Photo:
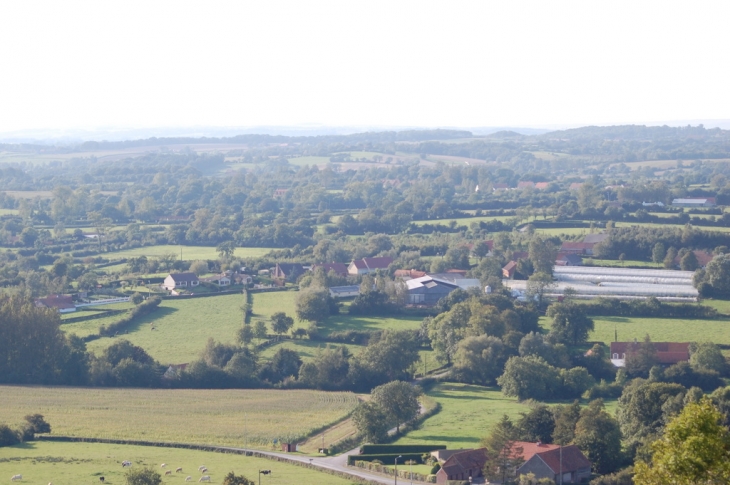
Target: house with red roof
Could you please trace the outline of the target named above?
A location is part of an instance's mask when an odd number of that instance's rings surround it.
[[[595,245],[595,243],[585,242],[573,242],[567,241],[562,243],[560,250],[560,252],[565,253],[577,254],[582,255],[593,255],[593,248]]]
[[[547,189],[549,185],[549,182],[539,182],[534,185],[535,189],[542,190]]]
[[[590,478],[592,464],[576,445],[561,446],[554,444],[549,444],[526,442],[515,442],[512,446],[512,452],[515,456],[519,456],[523,461],[516,471],[517,476],[532,473],[536,479],[548,478],[556,483],[560,483],[562,474],[562,484],[579,483]]]
[[[532,181],[520,181],[522,182],[518,182],[517,187],[519,189],[533,188],[535,187],[535,183]]]
[[[688,342],[651,342],[656,351],[658,363],[662,365],[673,365],[683,361],[689,361],[690,355]],[[610,346],[611,362],[617,367],[624,367],[626,356],[636,351],[639,347],[640,343],[636,342],[611,342]]]
[[[372,258],[363,258],[360,260],[353,260],[348,267],[348,273],[351,275],[361,275],[373,273],[379,269],[383,270],[387,270],[389,266],[393,263],[393,258],[389,257],[376,257]]]
[[[442,485],[452,481],[469,481],[473,483],[483,483],[483,480],[479,480],[483,475],[483,469],[487,459],[487,452],[486,448],[481,448],[472,450],[462,451],[450,455],[442,465],[440,470],[436,473],[436,483]]]
[[[502,269],[502,273],[504,278],[508,279],[512,279],[513,278],[516,271],[517,263],[514,261],[509,261]]]
[[[348,266],[344,263],[340,263],[332,262],[334,263],[315,264],[311,267],[313,272],[318,268],[322,267],[327,275],[332,270],[336,275],[345,277],[348,276]]]
[[[66,313],[75,311],[76,307],[74,303],[71,295],[67,295],[51,294],[46,297],[35,299],[34,303],[36,307],[44,308],[55,309],[60,313]]]

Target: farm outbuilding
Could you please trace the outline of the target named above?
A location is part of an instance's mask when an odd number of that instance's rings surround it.
[[[587,299],[602,297],[607,298],[636,299],[644,299],[652,297],[667,301],[697,301],[698,293],[692,283],[693,272],[685,271],[591,267],[557,266],[554,269],[555,286],[549,289],[547,296],[554,297],[562,296],[567,288],[571,288],[577,292],[576,297]],[[511,289],[514,297],[525,299],[527,292],[527,281],[503,280],[503,284]]]

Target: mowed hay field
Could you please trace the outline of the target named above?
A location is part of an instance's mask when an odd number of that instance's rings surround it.
[[[10,424],[21,423],[25,415],[39,413],[52,425],[53,435],[98,438],[139,440],[196,444],[239,446],[245,445],[266,449],[272,449],[274,440],[282,442],[296,442],[302,440],[317,430],[341,419],[350,413],[359,402],[355,394],[348,392],[330,392],[306,390],[212,390],[208,389],[192,390],[52,387],[30,386],[0,386],[0,408],[2,412],[2,421]]]
[[[182,449],[95,443],[70,443],[35,441],[11,447],[0,448],[0,476],[7,479],[16,474],[23,474],[22,483],[27,485],[68,484],[97,485],[101,476],[105,478],[104,483],[110,485],[124,485],[127,468],[122,468],[121,461],[131,461],[135,469],[147,466],[152,467],[162,475],[162,484],[183,483],[186,476],[191,476],[196,484],[201,474],[197,468],[203,464],[209,469],[205,474],[211,476],[211,483],[221,484],[226,474],[233,472],[257,483],[258,470],[272,470],[271,475],[262,476],[261,485],[290,484],[313,485],[348,485],[351,481],[302,467],[271,460],[240,455]],[[178,467],[183,467],[183,473],[173,472]],[[170,470],[174,473],[168,476],[164,475],[165,470]],[[161,463],[167,463],[167,468],[160,468]]]
[[[143,348],[154,358],[163,364],[173,364],[188,363],[197,358],[205,346],[209,337],[213,337],[216,341],[233,344],[236,340],[236,333],[243,323],[243,315],[241,307],[245,302],[242,294],[231,294],[211,297],[175,300],[171,299],[163,300],[158,310],[138,320],[131,325],[127,333],[114,338],[103,338],[87,343],[87,348],[97,354],[114,342],[116,338],[123,338]],[[94,325],[98,328],[99,320],[92,320],[75,324],[61,325],[62,330],[72,333],[78,327],[80,333],[91,331]],[[151,329],[150,323],[154,323],[154,330]]]
[[[449,383],[439,383],[426,393],[431,398],[442,405],[440,412],[429,418],[416,430],[399,439],[396,444],[444,444],[449,449],[478,447],[481,439],[485,437],[491,427],[500,420],[503,414],[510,416],[513,420],[519,418],[519,413],[529,411],[529,406],[520,403],[514,398],[506,398],[498,388],[491,388],[472,385]]]

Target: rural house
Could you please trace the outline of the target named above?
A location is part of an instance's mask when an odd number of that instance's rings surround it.
[[[303,265],[298,263],[277,263],[274,269],[273,277],[277,279],[281,279],[289,281],[294,281],[305,272]]]
[[[348,273],[351,275],[361,275],[373,273],[379,269],[383,270],[387,270],[389,266],[393,263],[393,258],[389,257],[377,257],[373,258],[363,258],[360,260],[353,260],[348,267]]]
[[[714,256],[713,254],[703,250],[694,250],[692,251],[697,259],[699,269],[700,268],[704,268],[707,264],[713,260]],[[676,267],[680,267],[681,257],[678,255],[673,261]]]
[[[312,268],[313,273],[318,268],[322,267],[327,275],[331,270],[338,276],[348,277],[348,267],[346,264],[333,262],[334,263],[314,264]]]
[[[182,288],[192,288],[198,286],[200,282],[198,278],[194,273],[188,272],[184,273],[168,274],[161,286],[170,291]]]
[[[58,310],[61,313],[66,313],[75,311],[76,309],[72,296],[68,295],[51,294],[44,298],[39,298],[34,300],[35,307],[54,309]]]
[[[229,286],[231,283],[231,279],[225,274],[219,274],[213,276],[200,279],[200,281],[215,284],[219,286]]]
[[[560,250],[561,253],[566,253],[584,255],[592,255],[595,243],[577,242],[571,242],[567,241],[562,243]]]
[[[399,278],[405,280],[426,276],[426,272],[413,269],[408,270],[404,269],[399,269],[394,272],[394,278]]]
[[[329,288],[330,296],[333,298],[340,298],[355,297],[359,295],[360,291],[360,285],[352,285],[348,286],[331,287]]]
[[[689,343],[685,342],[651,342],[656,350],[657,359],[659,364],[664,365],[672,365],[684,361],[688,361],[690,357],[689,350]],[[611,342],[610,346],[611,362],[617,367],[624,367],[626,356],[638,350],[640,343],[635,341],[633,342]]]
[[[526,475],[532,472],[537,480],[547,478],[561,484],[561,473],[562,475],[562,483],[579,483],[587,480],[591,473],[592,464],[575,445],[562,446],[554,444],[523,442],[517,442],[513,443],[511,454],[512,456],[521,458],[522,462],[515,472],[515,476]]]
[[[451,481],[468,481],[472,483],[485,483],[479,478],[483,477],[483,471],[487,458],[487,451],[485,447],[477,449],[457,452],[449,456],[443,463],[440,470],[436,473],[436,484],[444,485]]]
[[[508,279],[512,279],[514,276],[516,271],[517,263],[514,261],[509,261],[502,269],[502,274],[504,278]]]
[[[583,262],[582,258],[577,254],[571,253],[567,253],[559,252],[556,258],[555,264],[559,266],[582,266]]]

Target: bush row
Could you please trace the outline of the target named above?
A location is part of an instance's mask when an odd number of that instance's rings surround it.
[[[368,444],[361,446],[360,451],[361,455],[384,454],[422,453],[429,453],[433,451],[446,449],[447,445],[407,445],[385,444]]]
[[[137,319],[150,313],[156,310],[162,301],[159,296],[154,296],[136,306],[133,310],[116,322],[106,325],[101,325],[98,334],[101,336],[112,336],[122,330],[123,330]]]
[[[403,464],[407,461],[412,460],[418,464],[422,463],[422,453],[413,453],[378,454],[372,454],[350,455],[348,457],[348,465],[353,466],[356,461],[371,462],[377,460],[383,464],[388,465],[394,465],[396,457],[400,464]]]
[[[614,299],[599,298],[593,301],[582,303],[582,307],[587,315],[600,316],[658,317],[671,318],[713,318],[718,316],[717,310],[708,306],[689,303],[664,303],[654,298],[643,300],[618,301]]]

